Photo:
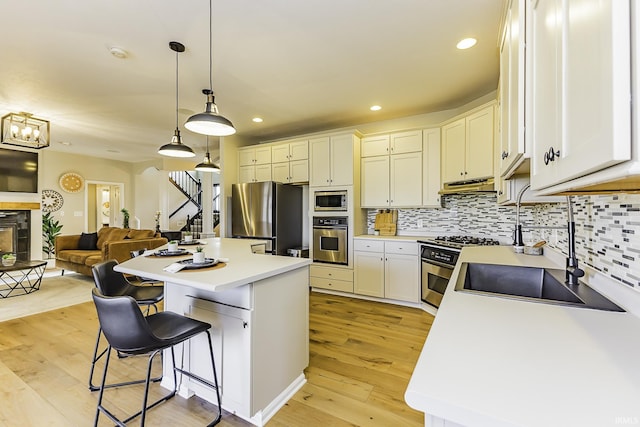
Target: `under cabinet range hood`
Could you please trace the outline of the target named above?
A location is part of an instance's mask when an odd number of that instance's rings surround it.
[[[495,179],[492,178],[488,179],[467,181],[463,181],[452,183],[448,183],[444,184],[442,189],[438,192],[443,195],[450,194],[456,194],[478,192],[495,192],[494,181]]]

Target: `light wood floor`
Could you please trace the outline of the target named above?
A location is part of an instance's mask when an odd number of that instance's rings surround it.
[[[269,427],[292,426],[424,426],[423,415],[404,404],[403,394],[434,317],[421,310],[317,293],[310,293],[310,365],[306,371],[307,383],[268,423]],[[0,323],[0,426],[85,426],[93,424],[97,394],[89,392],[87,385],[89,362],[97,329],[97,318],[92,302]],[[149,412],[147,418],[148,426],[201,426],[209,422],[213,406],[196,398],[187,400],[177,396]],[[117,415],[138,410],[143,391],[137,386],[109,390],[105,395],[106,404],[116,409]],[[145,360],[136,357],[112,362],[113,381],[137,377],[144,371]],[[249,426],[247,422],[226,413],[220,426]],[[100,426],[113,425],[102,415]]]

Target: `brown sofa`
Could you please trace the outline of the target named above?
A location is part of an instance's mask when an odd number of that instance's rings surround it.
[[[55,243],[56,267],[66,270],[71,270],[83,274],[92,276],[91,268],[94,264],[111,259],[115,259],[120,263],[131,258],[131,251],[143,249],[153,249],[167,243],[167,239],[161,236],[153,230],[126,229],[115,227],[103,227],[96,233],[84,233],[80,235],[65,235],[56,237]]]

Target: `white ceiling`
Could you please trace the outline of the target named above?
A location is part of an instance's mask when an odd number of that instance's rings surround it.
[[[504,0],[213,0],[213,87],[220,112],[234,123],[239,136],[258,141],[455,108],[497,88],[499,66],[497,39]],[[32,0],[28,1],[0,0],[0,41],[0,114],[25,111],[51,121],[52,144],[47,150],[66,151],[134,162],[158,158],[157,148],[170,141],[175,125],[175,54],[167,45],[173,39],[187,46],[179,58],[179,124],[186,144],[203,154],[206,137],[188,132],[182,125],[189,115],[204,111],[205,99],[200,90],[209,87],[209,2],[205,0],[172,1],[168,0]],[[463,52],[454,48],[458,40],[471,36],[478,39],[478,45]],[[108,52],[113,45],[129,52],[128,59],[117,59]],[[384,109],[373,114],[368,107],[379,103]],[[256,115],[265,118],[260,125],[250,120]]]

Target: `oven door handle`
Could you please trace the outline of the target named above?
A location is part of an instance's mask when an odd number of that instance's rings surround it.
[[[345,226],[337,226],[339,225],[333,226],[324,226],[314,225],[313,228],[316,229],[331,229],[335,230],[336,229],[345,230],[349,227]]]
[[[434,260],[431,259],[421,258],[422,263],[429,264],[431,264],[448,269],[449,270],[453,270],[454,266],[452,266],[449,264],[448,264]]]

